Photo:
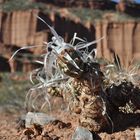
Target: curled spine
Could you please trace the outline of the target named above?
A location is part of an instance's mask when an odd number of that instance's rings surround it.
[[[79,52],[80,56],[83,61],[87,61],[87,58],[95,51],[94,47],[89,53],[88,48],[88,47],[98,42],[103,38],[88,43],[84,40],[78,37],[77,36],[76,32],[70,43],[65,43],[63,39],[63,38],[60,37],[53,28],[54,27],[49,26],[43,19],[37,16],[37,18],[38,18],[48,26],[53,35],[52,40],[52,41],[48,43],[44,42],[47,51],[46,54],[43,55],[44,59],[43,61],[36,61],[39,63],[43,65],[44,66],[40,69],[35,70],[36,74],[37,73],[35,78],[38,82],[34,87],[30,89],[26,97],[26,99],[29,103],[31,100],[33,108],[35,108],[35,104],[34,106],[36,100],[40,95],[35,94],[37,93],[30,92],[36,90],[41,89],[45,87],[46,92],[47,90],[47,88],[53,86],[58,86],[63,89],[67,90],[68,88],[69,83],[67,84],[67,88],[64,88],[65,87],[63,83],[67,81],[69,78],[69,76],[67,76],[60,70],[56,60],[59,59],[60,59],[60,55],[62,51],[69,48],[73,48],[74,50]],[[79,68],[75,62],[67,52],[65,55],[65,57],[68,62],[72,63],[74,67]],[[27,46],[29,47],[24,47],[18,50],[14,53],[10,59],[11,60],[20,50],[33,48],[37,46]],[[34,84],[33,77],[33,72],[30,76],[30,79],[33,84]],[[45,96],[47,102],[49,105],[49,101],[48,96]],[[79,43],[75,44],[76,39],[77,41],[78,39]],[[32,102],[33,95],[34,96],[36,96],[33,100]],[[44,107],[46,103],[45,103],[41,106]],[[49,47],[52,51],[50,53],[49,49]],[[81,50],[83,49],[87,50],[85,51]]]

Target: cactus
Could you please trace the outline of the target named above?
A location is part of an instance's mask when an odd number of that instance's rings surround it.
[[[35,82],[39,82],[32,88],[31,87],[29,94],[27,94],[28,103],[35,109],[35,102],[40,95],[37,94],[40,94],[44,96],[44,102],[41,108],[48,104],[50,105],[49,100],[51,96],[59,96],[65,99],[68,99],[69,104],[69,108],[74,112],[79,115],[79,125],[84,127],[91,131],[98,132],[103,130],[111,123],[113,128],[112,116],[113,110],[121,111],[126,104],[131,102],[136,108],[140,108],[139,99],[139,94],[140,90],[137,84],[139,82],[135,80],[137,73],[135,67],[128,71],[123,70],[120,64],[110,63],[102,70],[100,69],[100,65],[96,56],[96,50],[94,47],[93,49],[89,48],[92,45],[99,42],[102,38],[88,43],[84,40],[78,37],[75,33],[70,43],[66,43],[63,38],[58,35],[54,29],[50,26],[42,19],[38,17],[41,20],[49,27],[53,35],[51,42],[44,42],[46,45],[46,52],[42,61],[36,61],[41,64],[42,64],[42,68],[36,70],[31,74],[31,80],[34,84],[34,80],[32,77],[36,77]],[[43,88],[45,92],[43,94],[34,91],[42,90]],[[29,47],[25,47],[21,49],[26,49]],[[117,60],[117,57],[114,59]]]

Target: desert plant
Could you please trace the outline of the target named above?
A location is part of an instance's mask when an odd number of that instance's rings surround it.
[[[134,79],[134,75],[137,75],[135,67],[128,72],[122,69],[116,56],[115,60],[116,64],[107,64],[104,70],[101,71],[99,62],[97,61],[95,48],[89,51],[88,47],[93,44],[99,42],[102,38],[88,43],[88,42],[78,37],[75,33],[70,43],[66,43],[63,38],[58,35],[54,29],[50,26],[42,19],[39,16],[38,18],[48,26],[51,31],[53,35],[51,42],[44,42],[45,44],[46,53],[42,55],[44,59],[41,61],[36,61],[42,65],[42,67],[37,69],[31,73],[31,82],[36,85],[32,88],[31,88],[28,94],[26,99],[27,103],[27,107],[31,108],[38,110],[43,108],[47,105],[51,106],[49,100],[51,95],[55,93],[60,96],[67,100],[69,104],[69,108],[76,113],[80,115],[79,124],[84,127],[90,130],[96,132],[102,130],[106,127],[111,123],[112,129],[113,130],[112,114],[117,110],[119,113],[119,107],[125,106],[130,100],[134,104],[136,108],[140,108],[139,99],[139,92],[140,90]],[[44,97],[44,99],[37,102],[37,98]],[[36,104],[40,102],[44,104],[38,105]],[[26,49],[31,47],[25,47],[21,49]]]

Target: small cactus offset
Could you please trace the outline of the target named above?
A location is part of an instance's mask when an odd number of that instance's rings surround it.
[[[31,88],[27,96],[27,107],[32,106],[35,110],[37,99],[40,95],[44,97],[43,105],[39,106],[42,108],[47,105],[51,106],[50,101],[49,103],[50,96],[58,96],[68,100],[69,107],[71,111],[79,115],[79,125],[86,128],[91,131],[98,132],[103,130],[109,125],[113,126],[112,118],[113,110],[117,110],[118,112],[133,113],[140,108],[140,89],[138,83],[140,82],[136,79],[137,75],[137,68],[133,67],[129,70],[123,69],[120,64],[117,57],[114,58],[116,63],[109,63],[101,70],[100,65],[96,56],[96,48],[88,48],[92,45],[99,42],[102,38],[92,42],[88,42],[78,37],[75,33],[70,43],[66,43],[63,38],[58,35],[54,29],[50,26],[42,19],[38,17],[41,20],[48,26],[51,31],[53,35],[51,42],[44,42],[46,51],[46,53],[42,55],[44,60],[36,62],[42,64],[42,68],[35,70],[31,75],[31,82],[34,84],[36,81],[35,87]],[[44,92],[43,93],[35,92],[39,90]],[[21,49],[27,49],[27,47]],[[125,112],[125,106],[127,107]],[[128,105],[132,106],[129,108]],[[127,108],[130,110],[129,112]],[[18,52],[17,51],[14,55]]]

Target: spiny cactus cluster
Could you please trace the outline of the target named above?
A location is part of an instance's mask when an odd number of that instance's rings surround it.
[[[88,42],[78,37],[75,33],[70,43],[66,43],[63,38],[58,35],[54,29],[50,26],[42,19],[38,17],[41,20],[48,26],[51,31],[53,35],[51,42],[44,42],[46,51],[46,53],[42,55],[43,61],[36,61],[43,66],[33,71],[30,78],[32,83],[36,85],[33,88],[32,87],[27,95],[27,106],[37,110],[42,110],[47,104],[51,108],[49,100],[52,96],[59,96],[65,99],[68,99],[70,109],[77,114],[79,114],[79,125],[83,126],[91,131],[100,131],[106,127],[110,122],[113,128],[113,124],[111,120],[111,114],[114,109],[111,109],[114,107],[117,111],[123,110],[122,108],[131,102],[135,106],[134,109],[140,108],[140,103],[139,105],[140,97],[140,90],[138,85],[139,81],[136,80],[138,68],[134,67],[131,70],[127,71],[120,66],[119,61],[117,64],[113,63],[110,63],[105,66],[103,70],[100,69],[100,65],[96,56],[96,48],[90,49],[88,48],[92,45],[99,42],[102,38],[88,43]],[[38,97],[40,101],[40,97],[43,97],[43,101],[37,102]],[[43,103],[43,104],[37,106],[37,103]],[[25,47],[24,49],[29,47]]]

